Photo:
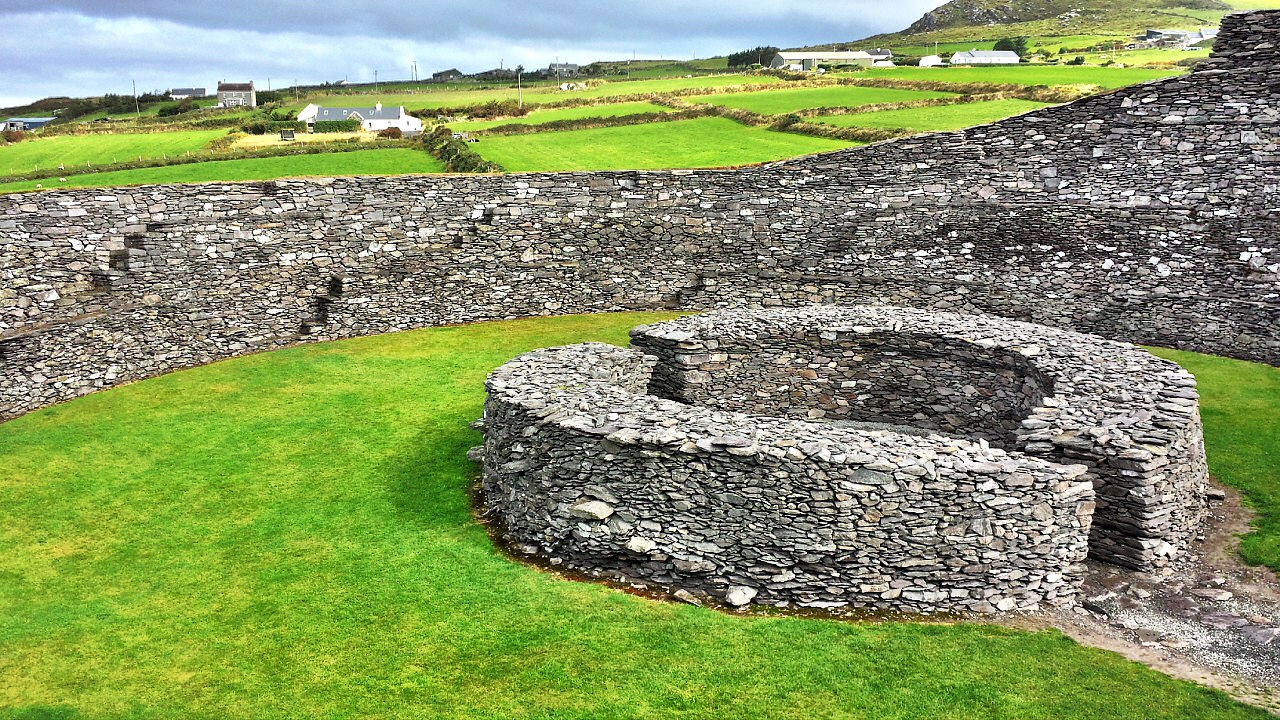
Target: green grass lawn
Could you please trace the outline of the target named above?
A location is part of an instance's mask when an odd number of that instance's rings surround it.
[[[1186,68],[1153,69],[1029,64],[1013,66],[923,68],[918,67],[872,68],[855,75],[855,77],[925,80],[956,83],[985,83],[1033,85],[1066,85],[1085,84],[1113,88],[1184,73]]]
[[[504,559],[472,518],[466,491],[477,470],[463,455],[481,437],[465,425],[481,413],[484,375],[509,357],[534,348],[590,340],[626,343],[626,329],[656,316],[629,314],[529,320],[399,333],[247,356],[102,392],[0,424],[0,716],[19,718],[179,717],[582,718],[953,718],[1082,719],[1109,718],[1263,718],[1266,713],[1234,703],[1221,693],[1169,678],[1110,653],[1080,646],[1054,631],[1028,633],[972,624],[855,623],[768,616],[737,617],[685,605],[650,601],[591,584],[564,581]],[[1236,415],[1225,419],[1243,437],[1270,418]],[[1267,377],[1274,389],[1280,370],[1259,368],[1251,378]]]
[[[726,107],[742,109],[765,115],[783,114],[805,109],[828,107],[854,107],[872,104],[907,102],[945,97],[950,93],[850,86],[824,87],[769,90],[690,98],[692,102],[708,103]]]
[[[1280,573],[1280,421],[1280,369],[1218,357],[1152,348],[1154,353],[1177,362],[1196,376],[1201,394],[1201,408],[1210,472],[1217,478],[1244,491],[1247,503],[1259,512],[1254,531],[1242,539],[1240,551],[1249,564],[1264,564]]]
[[[471,147],[486,159],[496,162],[511,172],[720,167],[758,163],[849,147],[856,143],[770,131],[762,128],[744,126],[723,118],[711,117],[672,122],[500,137],[486,137]]]
[[[449,128],[460,131],[474,131],[501,125],[518,124],[541,124],[550,122],[588,118],[615,117],[660,112],[672,112],[671,108],[650,103],[640,102],[632,102],[539,110],[535,110],[523,117],[494,120],[461,121],[448,123]]]
[[[388,149],[203,162],[171,166],[68,176],[65,183],[56,178],[0,184],[0,193],[29,191],[41,186],[45,189],[77,187],[101,187],[164,183],[183,183],[274,179],[283,177],[320,176],[382,175],[444,172],[443,165],[434,157],[421,150],[396,148]]]
[[[906,128],[923,132],[953,130],[983,124],[1048,106],[1047,104],[1021,100],[999,100],[994,101],[959,104],[817,117],[813,121],[844,127],[895,128]]]
[[[0,175],[11,175],[29,172],[37,168],[43,169],[56,168],[59,164],[84,167],[87,161],[96,166],[147,158],[181,155],[189,151],[198,151],[214,139],[227,134],[226,129],[214,130],[122,134],[72,135],[38,138],[0,147]]]
[[[557,85],[541,83],[523,88],[524,102],[532,104],[551,102],[574,98],[599,98],[623,95],[662,93],[692,88],[723,87],[738,85],[763,85],[780,84],[782,80],[768,76],[748,76],[733,74],[690,77],[635,80],[612,79],[584,90],[559,92]],[[424,109],[473,105],[496,100],[517,100],[517,89],[513,80],[509,87],[505,84],[480,90],[451,86],[439,90],[426,85],[421,92],[405,94],[376,94],[317,96],[304,100],[319,105],[355,106],[372,105],[376,100],[392,106],[402,105],[409,109]]]

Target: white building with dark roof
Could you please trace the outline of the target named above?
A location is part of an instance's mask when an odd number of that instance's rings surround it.
[[[950,60],[951,65],[982,65],[1015,64],[1020,63],[1020,57],[1017,53],[1010,51],[982,51],[976,50],[958,52],[953,54]]]
[[[179,101],[190,98],[203,98],[207,96],[207,88],[171,88],[168,93],[172,100]]]
[[[359,118],[362,131],[376,132],[394,127],[406,134],[422,133],[423,125],[421,120],[407,113],[402,105],[394,108],[383,106],[380,102],[372,107],[324,107],[310,104],[299,113],[297,120],[305,122],[310,130],[316,121],[341,121]]]
[[[218,107],[257,107],[256,91],[253,82],[243,83],[233,83],[219,82],[217,87]]]
[[[770,68],[803,71],[810,71],[815,69],[820,65],[855,65],[867,67],[871,67],[875,59],[870,53],[863,51],[835,51],[803,52],[783,51],[777,53],[770,64]]]

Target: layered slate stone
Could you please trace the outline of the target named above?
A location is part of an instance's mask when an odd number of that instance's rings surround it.
[[[1165,562],[1186,544],[1199,518],[1206,476],[1191,378],[1182,370],[1130,346],[1007,320],[891,308],[823,307],[790,310],[717,312],[634,330],[632,351],[593,343],[526,354],[497,369],[489,379],[484,454],[486,499],[517,545],[580,569],[603,570],[627,579],[702,591],[731,602],[917,610],[991,611],[1069,604],[1076,596],[1095,518],[1094,553],[1114,561],[1149,567]]]
[[[1280,70],[1274,38],[1280,35],[1280,11],[1228,16],[1209,63],[1184,76],[1138,85],[970,129],[918,136],[758,167],[723,170],[320,179],[60,191],[0,196],[0,419],[105,387],[263,348],[442,324],[521,316],[647,308],[698,309],[812,304],[891,304],[1006,317],[1128,340],[1280,364]]]

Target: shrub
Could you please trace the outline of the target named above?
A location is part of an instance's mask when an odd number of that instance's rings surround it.
[[[313,132],[318,133],[330,133],[353,132],[360,130],[361,120],[354,118],[340,121],[332,120],[317,120],[313,125]]]
[[[497,164],[485,160],[469,148],[467,143],[452,136],[452,132],[445,126],[439,126],[433,132],[423,135],[421,141],[425,150],[444,162],[447,172],[499,172],[503,169]]]
[[[4,130],[0,135],[6,143],[17,143],[27,138],[26,133],[20,130]]]
[[[401,129],[397,127],[390,127],[382,130],[377,133],[377,137],[381,138],[400,139],[403,137],[403,133]]]
[[[1085,64],[1085,56],[1077,56],[1064,64],[1068,65],[1073,65],[1077,66]]]

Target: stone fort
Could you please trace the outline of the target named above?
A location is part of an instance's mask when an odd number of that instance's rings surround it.
[[[0,197],[0,418],[8,418],[101,388],[231,356],[295,343],[486,319],[627,309],[691,309],[860,303],[986,314],[1143,343],[1195,350],[1276,364],[1280,350],[1280,11],[1228,16],[1212,57],[1188,75],[1139,85],[967,130],[914,137],[763,166],[725,170],[320,179],[47,192]]]

